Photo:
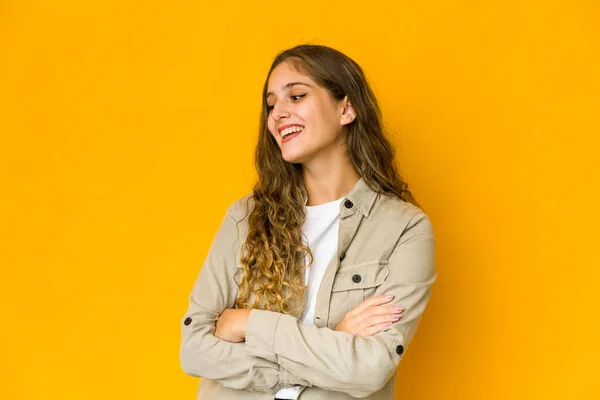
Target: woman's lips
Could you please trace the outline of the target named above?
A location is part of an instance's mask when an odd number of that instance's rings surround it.
[[[295,132],[290,134],[284,138],[282,139],[282,143],[285,143],[293,139],[299,135],[304,131],[302,130],[303,131]]]

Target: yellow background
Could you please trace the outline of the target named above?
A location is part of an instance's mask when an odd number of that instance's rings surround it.
[[[352,57],[364,68],[383,107],[385,120],[395,133],[399,163],[416,196],[435,223],[439,279],[419,331],[399,367],[398,399],[600,399],[599,359],[600,180],[599,151],[600,63],[599,3],[595,1],[458,1],[402,2],[354,1],[251,2],[149,1],[2,1],[0,10],[0,399],[194,399],[198,381],[181,372],[178,356],[181,318],[187,307],[187,297],[227,205],[249,191],[255,175],[252,162],[263,80],[276,52],[303,42],[330,45]]]

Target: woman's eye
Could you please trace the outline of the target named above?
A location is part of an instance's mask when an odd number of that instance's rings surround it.
[[[293,98],[291,99],[298,98],[298,100],[306,95],[307,94],[303,94],[301,95],[295,95],[289,97]]]
[[[302,98],[307,94],[303,94],[301,95],[293,95],[289,97],[294,101],[300,100]],[[274,106],[275,105],[267,105],[266,108],[267,112],[269,113],[273,110]]]

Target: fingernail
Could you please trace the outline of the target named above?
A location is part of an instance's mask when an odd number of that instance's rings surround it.
[[[400,306],[395,306],[394,309],[396,311],[404,311],[404,308]]]
[[[388,322],[383,325],[385,326],[388,327],[386,326],[391,326],[392,324],[392,322]]]
[[[389,300],[394,298],[396,296],[392,295],[386,295],[385,298]]]

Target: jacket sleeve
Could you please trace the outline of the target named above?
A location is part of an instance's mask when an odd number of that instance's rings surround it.
[[[295,385],[312,386],[307,382],[294,376],[274,361],[248,355],[245,350],[245,342],[233,343],[222,340],[214,336],[217,319],[226,308],[234,308],[237,294],[237,285],[233,278],[236,271],[236,258],[239,254],[238,231],[232,212],[237,203],[233,203],[229,208],[215,236],[189,297],[189,305],[186,313],[181,319],[182,338],[180,348],[180,364],[185,373],[195,377],[203,377],[216,380],[226,387],[231,388],[274,393],[281,388]]]
[[[251,310],[246,327],[246,353],[278,363],[294,374],[309,381],[314,385],[325,389],[344,392],[354,397],[365,397],[380,390],[394,374],[404,352],[412,339],[430,297],[432,286],[437,276],[434,261],[434,240],[432,227],[429,218],[422,212],[412,218],[397,243],[388,261],[390,273],[384,282],[378,287],[376,295],[393,294],[396,298],[390,303],[405,307],[402,318],[388,328],[372,336],[361,337],[344,332],[335,331],[327,327],[320,328],[314,325],[305,325],[292,316],[263,310]]]

